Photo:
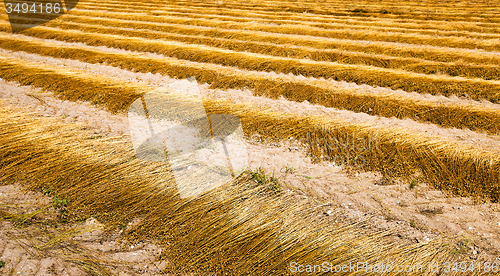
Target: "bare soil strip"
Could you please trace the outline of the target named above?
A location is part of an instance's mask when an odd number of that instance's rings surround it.
[[[38,191],[30,191],[18,184],[9,185],[1,184],[0,189],[0,259],[5,263],[0,269],[2,275],[38,276],[43,275],[69,275],[73,276],[96,275],[159,275],[168,263],[164,261],[157,260],[161,250],[157,241],[150,241],[135,243],[128,241],[123,233],[128,228],[116,229],[106,232],[104,225],[92,217],[76,222],[69,222],[65,218],[66,208],[47,207],[54,203],[54,194],[49,195]],[[32,215],[25,221],[19,224],[19,218],[25,215]],[[0,84],[5,92],[13,92],[4,84]],[[35,215],[38,210],[43,210]]]

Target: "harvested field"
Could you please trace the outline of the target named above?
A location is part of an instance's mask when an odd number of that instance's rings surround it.
[[[14,199],[0,209],[0,239],[12,239],[0,244],[0,274],[38,273],[22,267],[22,261],[39,264],[54,262],[54,273],[61,275],[67,269],[81,275],[163,274],[170,275],[293,275],[308,271],[327,276],[323,263],[332,269],[353,263],[376,265],[418,268],[410,273],[386,271],[387,275],[490,275],[500,263],[500,103],[500,11],[493,1],[481,1],[469,6],[461,2],[411,1],[348,2],[334,1],[192,1],[142,2],[133,0],[87,1],[80,1],[72,10],[49,22],[13,33],[11,19],[18,24],[31,24],[43,17],[29,13],[7,14],[8,7],[0,4],[0,186],[22,198],[20,188],[52,197],[50,205],[21,205]],[[242,174],[236,175],[225,143],[224,148],[233,180],[194,197],[185,197],[180,193],[177,162],[163,141],[166,162],[145,161],[134,153],[133,135],[127,117],[130,106],[141,98],[145,116],[150,120],[146,103],[149,94],[176,109],[150,104],[177,119],[196,117],[197,104],[210,116],[227,114],[239,119],[250,159]],[[181,89],[188,82],[199,88],[200,98],[156,92],[164,88]],[[124,247],[127,243],[146,244],[149,253],[136,260]],[[102,231],[90,241],[82,237],[82,224],[97,224]],[[212,142],[221,126],[209,120]],[[115,244],[105,250],[94,243],[98,239]],[[445,264],[465,262],[468,266],[446,270]],[[368,266],[345,275],[366,275]],[[14,251],[27,256],[13,259]],[[51,270],[44,264],[39,273]],[[200,122],[189,121],[190,128]]]
[[[133,51],[142,51],[160,54],[175,58],[197,62],[212,63],[248,70],[300,75],[310,77],[345,81],[404,90],[410,92],[429,93],[433,95],[442,95],[447,96],[468,94],[471,99],[478,100],[485,99],[497,103],[500,99],[500,81],[481,80],[476,78],[470,79],[437,75],[415,74],[400,70],[378,68],[370,66],[345,65],[337,63],[321,62],[274,57],[269,55],[262,55],[215,49],[208,47],[191,46],[186,44],[143,39],[139,42],[135,39],[101,34],[97,35],[85,32],[78,32],[60,31],[52,32],[39,37],[61,40],[71,42],[79,42],[94,46],[105,46]]]

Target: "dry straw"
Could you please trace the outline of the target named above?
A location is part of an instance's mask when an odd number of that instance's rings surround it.
[[[413,33],[403,33],[373,30],[373,29],[358,30],[352,27],[326,29],[304,25],[276,25],[272,26],[261,24],[251,24],[236,22],[214,21],[215,20],[184,18],[163,16],[161,17],[151,17],[147,19],[151,22],[158,23],[170,23],[190,25],[236,29],[296,35],[305,35],[330,38],[390,42],[449,47],[475,49],[481,49],[491,51],[498,51],[500,48],[500,39],[497,37],[488,39],[481,37],[475,38],[451,36],[442,36]],[[138,21],[144,20],[144,15],[135,15],[131,13],[121,14],[98,11],[95,10],[90,12],[82,11],[76,11],[72,14],[91,14],[95,17],[100,17]]]
[[[0,47],[16,51],[22,50],[27,52],[61,58],[68,58],[96,64],[103,63],[129,70],[146,73],[158,73],[177,78],[186,78],[194,76],[202,83],[209,83],[212,88],[252,88],[256,94],[272,97],[284,96],[288,99],[300,102],[306,100],[312,103],[338,108],[388,117],[404,118],[408,117],[431,122],[445,127],[468,128],[472,130],[481,130],[494,134],[500,132],[500,115],[498,111],[477,105],[443,104],[427,101],[376,93],[365,93],[328,86],[323,82],[313,82],[282,77],[272,78],[248,72],[244,73],[205,64],[191,64],[172,59],[164,58],[160,59],[131,54],[111,53],[86,48],[67,46],[61,52],[60,45],[51,43],[31,41],[4,35],[1,35]],[[11,62],[7,65],[10,71],[4,73],[5,77],[16,73],[20,76],[34,74],[41,69],[33,69],[24,62]],[[42,77],[38,85],[48,85]],[[20,77],[16,81],[22,81]]]
[[[360,18],[368,20],[374,17],[382,19],[402,20],[434,20],[451,22],[456,21],[467,23],[474,22],[500,22],[494,17],[496,12],[491,12],[491,3],[484,5],[475,3],[475,6],[463,6],[457,7],[455,2],[451,4],[456,6],[442,7],[443,2],[433,2],[427,6],[422,6],[421,2],[408,3],[399,1],[396,5],[394,2],[384,2],[370,3],[370,8],[354,8],[351,6],[346,6],[346,2],[324,1],[317,2],[313,4],[302,1],[298,3],[291,4],[290,2],[259,2],[259,6],[254,4],[250,5],[240,2],[228,1],[222,2],[215,1],[206,3],[208,2],[189,3],[189,7],[196,8],[201,11],[216,8],[215,9],[248,12],[250,6],[252,11],[278,16],[284,14],[293,14],[300,15],[304,14],[321,18],[344,18],[348,16]],[[122,1],[121,3],[138,3],[138,1]],[[174,4],[185,7],[184,2]],[[154,3],[146,6],[157,7]],[[466,9],[471,13],[462,13]],[[325,7],[326,4],[332,7]],[[145,4],[141,2],[138,4]]]
[[[426,30],[430,29],[434,30],[459,31],[485,33],[498,33],[498,24],[492,23],[486,23],[468,22],[460,21],[456,22],[448,20],[421,20],[414,18],[411,20],[400,20],[392,18],[380,17],[357,17],[355,13],[351,13],[348,19],[344,16],[325,16],[310,14],[300,14],[277,12],[260,12],[254,9],[242,8],[226,8],[219,5],[215,6],[210,6],[204,5],[202,10],[194,5],[186,5],[183,3],[172,3],[164,4],[148,3],[133,1],[135,7],[139,7],[153,15],[175,14],[188,15],[191,17],[210,18],[214,17],[224,21],[230,15],[232,20],[245,22],[249,19],[267,19],[273,22],[280,22],[284,20],[289,20],[293,23],[301,22],[314,23],[337,23],[383,27],[396,27],[418,30]],[[120,1],[110,2],[85,1],[80,7],[91,8],[97,8],[107,10],[117,10],[127,12],[135,12],[138,10],[129,8],[131,1],[125,2]],[[489,8],[479,7],[474,7],[476,11],[481,14],[489,14]],[[346,9],[344,3],[329,3],[339,9]],[[374,6],[379,7],[381,11],[385,9],[387,3],[381,3]],[[397,7],[408,7],[415,8],[415,5],[406,6],[404,2],[399,2]],[[445,11],[449,14],[453,11],[456,15],[456,7],[452,7]],[[432,6],[432,12],[435,13],[439,7]],[[418,8],[426,10],[428,7],[421,6]]]
[[[282,16],[277,15],[273,17],[259,16],[255,17],[252,13],[244,12],[234,16],[221,15],[216,13],[212,14],[200,14],[195,10],[190,10],[193,12],[181,12],[163,7],[156,7],[136,5],[134,10],[125,5],[113,4],[92,3],[87,5],[83,4],[79,5],[79,11],[72,14],[85,14],[90,11],[95,12],[102,17],[107,17],[107,15],[118,13],[126,13],[129,15],[136,15],[144,11],[153,12],[153,14],[162,14],[161,18],[152,17],[151,22],[166,23],[176,19],[187,20],[179,23],[189,25],[220,26],[219,24],[244,23],[255,23],[256,19],[260,25],[292,25],[298,27],[308,27],[319,28],[319,30],[327,30],[331,29],[342,30],[359,30],[383,32],[388,32],[395,34],[429,35],[454,38],[461,37],[479,39],[498,39],[500,35],[495,33],[469,32],[467,31],[457,32],[457,30],[445,30],[422,28],[406,28],[397,23],[387,24],[367,24],[363,21],[359,21],[354,23],[343,20],[338,20],[335,22],[322,23],[310,18],[303,23],[304,18],[296,18],[293,20],[283,20]]]
[[[459,12],[441,12],[436,6],[441,5],[442,2],[434,2],[428,5],[431,9],[418,10],[410,12],[405,9],[396,8],[401,4],[401,0],[397,5],[393,2],[379,2],[371,8],[364,9],[358,8],[346,7],[344,2],[339,6],[335,4],[333,8],[325,7],[323,3],[317,3],[313,4],[304,2],[298,3],[294,5],[287,2],[274,4],[273,2],[261,3],[257,6],[252,7],[252,10],[257,11],[276,13],[280,14],[282,13],[311,14],[319,16],[325,16],[371,18],[374,17],[395,19],[418,20],[424,20],[455,21],[496,23],[500,22],[495,16],[495,13],[490,13],[491,8],[488,4],[477,7],[469,8],[470,13],[462,13],[463,6],[459,8]],[[229,1],[221,4],[216,2],[208,3],[199,3],[190,5],[200,8],[210,7],[240,9],[248,9],[248,7],[240,2],[233,2]],[[415,4],[422,8],[422,2],[414,2],[410,9],[415,9]],[[397,6],[389,9],[388,6]],[[408,3],[404,1],[403,5]]]
[[[49,38],[72,42],[80,42],[95,46],[103,46],[135,51],[158,53],[177,58],[198,62],[208,62],[250,70],[285,73],[338,80],[385,87],[396,89],[402,89],[408,92],[429,93],[433,95],[467,95],[476,100],[484,99],[494,102],[500,101],[500,82],[475,79],[470,79],[409,73],[401,70],[386,69],[364,66],[349,65],[333,63],[281,58],[265,55],[260,55],[248,53],[231,52],[214,48],[196,46],[178,43],[174,44],[165,41],[147,40],[139,40],[125,37],[81,32],[75,32],[60,30],[48,31],[45,35],[41,35],[42,28],[28,29],[27,34],[38,34],[37,37]]]
[[[157,23],[163,23],[178,24],[192,26],[215,27],[223,29],[254,31],[294,35],[307,35],[319,37],[327,37],[339,39],[359,40],[389,42],[396,42],[423,45],[429,45],[446,47],[465,48],[489,50],[498,50],[498,45],[499,37],[494,35],[488,39],[482,35],[476,38],[452,36],[449,35],[437,37],[434,31],[434,35],[428,35],[412,33],[399,33],[368,30],[353,30],[354,26],[343,30],[330,30],[304,25],[276,25],[272,26],[235,22],[215,21],[207,19],[197,19],[178,17],[150,17],[145,23],[143,15],[135,15],[132,13],[122,14],[97,11],[75,11],[73,15],[87,15],[97,20],[121,19],[126,21],[127,25],[134,24],[143,28],[149,24],[149,28],[154,28],[152,25],[156,26],[155,30],[164,31],[168,30],[167,26],[162,26]],[[327,33],[333,33],[328,36]],[[315,31],[308,31],[310,29]]]
[[[270,43],[237,40],[233,39],[187,35],[183,35],[193,30],[193,26],[181,26],[173,24],[169,27],[169,32],[163,32],[114,28],[108,26],[104,27],[100,24],[109,24],[98,19],[91,19],[84,17],[64,18],[59,21],[45,25],[68,30],[77,30],[81,31],[139,38],[171,40],[193,44],[199,44],[236,51],[249,52],[276,56],[302,59],[306,58],[317,61],[330,61],[349,64],[365,65],[393,69],[402,69],[410,72],[428,74],[436,74],[436,73],[473,78],[481,78],[487,80],[500,80],[500,69],[497,65],[483,64],[473,64],[462,62],[435,62],[414,58],[403,58],[332,49],[317,49],[310,47],[298,47],[290,45],[278,45]],[[100,25],[90,25],[91,21]]]
[[[289,264],[295,262],[302,264],[320,264],[326,260],[334,266],[362,260],[371,264],[382,263],[394,265],[421,265],[424,269],[432,262],[457,262],[457,255],[452,254],[452,247],[439,240],[411,245],[390,241],[389,233],[381,232],[372,233],[362,229],[363,224],[346,221],[334,223],[319,219],[317,215],[318,204],[307,200],[302,200],[285,193],[276,194],[269,192],[268,187],[255,184],[246,174],[218,190],[214,190],[195,198],[181,199],[176,192],[172,174],[167,164],[142,161],[134,158],[128,142],[117,138],[91,139],[89,133],[81,130],[81,126],[58,123],[55,119],[36,117],[2,105],[0,111],[0,173],[6,180],[25,184],[34,189],[41,189],[49,185],[69,199],[72,215],[76,221],[93,215],[111,227],[140,216],[141,221],[125,234],[129,237],[138,239],[155,238],[164,245],[161,258],[168,260],[170,265],[167,272],[177,275],[191,272],[203,275],[291,275]],[[426,270],[414,275],[433,275]],[[349,275],[365,275],[362,270]]]
[[[189,31],[176,31],[183,34],[199,35],[248,41],[253,41],[311,47],[319,49],[336,49],[350,51],[355,51],[399,57],[418,58],[428,60],[443,62],[453,62],[460,60],[466,63],[473,63],[500,64],[500,58],[495,55],[486,55],[483,53],[472,52],[464,53],[461,49],[445,48],[437,48],[421,46],[415,47],[411,47],[407,45],[397,45],[378,42],[372,42],[368,43],[349,40],[341,40],[335,41],[312,37],[258,32],[254,31],[223,29],[225,28],[211,28],[209,29],[192,26]],[[153,30],[165,32],[175,31],[174,23],[163,27],[153,23],[128,21],[123,20],[122,24],[117,26],[128,28],[134,25],[136,29]],[[111,20],[103,18],[93,18],[91,13],[87,13],[88,16],[71,17],[71,21],[76,21],[86,23],[90,23],[95,22],[96,25],[104,25],[109,26],[120,20]],[[190,26],[177,25],[185,28]],[[66,21],[64,17],[58,19]],[[56,25],[58,21],[50,23]],[[7,20],[7,16],[2,16]]]
[[[87,76],[66,70],[54,69],[49,69],[45,66],[40,65],[32,67],[19,65],[13,62],[9,62],[6,57],[0,55],[0,75],[3,79],[16,81],[23,85],[31,85],[45,89],[57,93],[62,99],[74,101],[88,101],[94,104],[106,106],[111,111],[115,112],[126,108],[132,103],[134,98],[141,92],[150,91],[146,88],[129,83],[113,83],[107,82],[107,79],[94,76],[91,79]],[[114,101],[108,101],[111,97]]]
[[[186,5],[183,3],[147,3],[134,1],[134,6],[146,11],[153,15],[175,14],[188,15],[191,17],[216,18],[223,20],[229,19],[237,21],[245,22],[249,19],[269,19],[273,21],[280,22],[284,20],[289,20],[293,22],[332,23],[355,24],[385,27],[391,27],[396,26],[411,29],[423,30],[428,29],[440,29],[452,31],[464,31],[481,32],[483,31],[495,33],[490,29],[485,30],[481,27],[495,27],[495,23],[483,23],[479,26],[473,22],[460,22],[421,20],[402,20],[379,17],[364,18],[358,17],[353,14],[348,20],[343,16],[334,17],[330,16],[317,16],[313,14],[300,14],[277,12],[262,12],[252,9],[225,8],[220,5],[214,6],[205,6],[202,10],[193,5]],[[90,1],[86,1],[79,4],[81,8],[92,8],[99,7],[99,10],[117,10],[125,12],[135,12],[138,10],[129,8],[131,2],[115,1],[104,2]],[[344,5],[337,3],[329,3],[334,5],[339,9],[345,9]],[[477,11],[488,14],[488,9],[478,9],[475,7]],[[400,7],[409,7],[402,2],[397,4]],[[382,8],[385,2],[375,6]],[[436,7],[432,7],[432,11],[436,13]],[[456,8],[452,6],[451,10],[447,10],[448,13]],[[426,8],[422,6],[418,8]]]
[[[396,129],[384,129],[340,121],[324,117],[307,116],[303,117],[281,112],[264,111],[243,105],[238,105],[212,99],[205,99],[204,103],[207,113],[233,114],[240,118],[246,135],[258,133],[265,137],[280,139],[295,137],[308,145],[310,154],[316,159],[325,158],[332,161],[339,156],[345,160],[361,155],[362,162],[356,164],[362,169],[381,171],[384,175],[395,176],[406,176],[420,172],[429,183],[442,190],[447,190],[459,195],[485,197],[496,201],[500,200],[500,159],[497,154],[484,152],[472,147],[450,142],[442,141]],[[22,84],[28,84],[54,91],[63,98],[74,100],[85,100],[104,106],[114,111],[125,111],[130,103],[139,97],[139,93],[150,91],[151,87],[132,86],[125,83],[82,73],[59,69],[42,68],[34,65],[22,66],[1,57],[0,75],[5,79],[18,81]],[[350,145],[345,147],[339,147],[335,145]]]
[[[498,38],[498,26],[493,24],[489,25],[487,30],[474,24],[462,22],[453,23],[441,21],[435,21],[429,24],[429,21],[422,21],[414,20],[410,22],[396,21],[375,17],[368,20],[361,20],[354,18],[325,18],[308,15],[305,17],[304,15],[282,14],[257,13],[251,10],[230,10],[218,8],[206,8],[201,10],[184,5],[170,6],[150,4],[145,4],[136,2],[133,8],[121,2],[113,3],[105,2],[85,1],[87,2],[79,4],[79,11],[103,11],[118,12],[132,14],[147,11],[152,15],[163,15],[188,17],[192,19],[213,19],[230,22],[254,22],[256,21],[267,24],[280,24],[306,25],[328,29],[334,28],[347,29],[345,28],[365,29],[369,28],[379,30],[405,33],[405,32],[436,35],[478,38]]]

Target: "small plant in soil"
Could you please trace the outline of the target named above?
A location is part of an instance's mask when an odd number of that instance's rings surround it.
[[[296,169],[293,166],[287,165],[285,167],[281,169],[281,172],[284,172],[286,174],[292,174],[294,173]]]
[[[418,181],[415,179],[413,179],[410,184],[409,188],[411,189],[415,188],[418,184]]]
[[[250,174],[252,178],[256,183],[260,185],[264,185],[268,186],[270,190],[276,193],[280,192],[281,190],[281,184],[278,178],[274,176],[274,173],[268,173],[266,174],[262,168],[260,168],[254,171],[250,171]]]
[[[453,252],[453,253],[458,254],[462,254],[466,252],[469,245],[471,241],[469,238],[463,238],[463,240],[459,241],[457,244],[456,248]]]

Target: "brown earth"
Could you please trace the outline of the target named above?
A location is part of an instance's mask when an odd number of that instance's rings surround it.
[[[1,275],[88,275],[93,272],[102,275],[160,275],[161,270],[167,266],[167,262],[155,260],[161,251],[154,241],[147,241],[139,243],[131,243],[121,237],[122,232],[128,229],[116,229],[112,231],[105,231],[105,226],[92,217],[84,221],[76,223],[65,223],[61,220],[62,208],[52,206],[21,223],[22,219],[18,217],[9,219],[0,220],[0,258],[3,262],[3,266],[0,270]],[[26,191],[19,185],[5,185],[0,187],[0,212],[12,214],[29,214],[51,205],[51,197],[40,192]]]

